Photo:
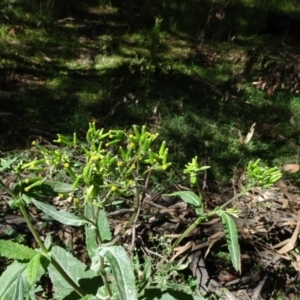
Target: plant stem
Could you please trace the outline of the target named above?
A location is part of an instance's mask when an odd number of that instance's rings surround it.
[[[0,184],[8,194],[10,194],[11,197],[15,199],[17,198],[17,197],[10,188],[9,188],[4,184],[2,180],[0,180]]]
[[[105,270],[104,263],[104,259],[101,255],[100,258],[100,267],[101,265],[100,273],[104,284],[106,288],[107,292],[109,295],[109,299],[111,298],[112,294],[108,280],[106,271]]]
[[[239,193],[229,200],[222,205],[221,204],[220,209],[222,209],[227,206],[235,200],[246,193],[246,192],[250,190],[250,188],[246,189],[248,188],[243,189],[240,193]]]
[[[23,203],[20,204],[20,209],[23,216],[30,230],[30,231],[34,237],[34,238],[41,249],[46,256],[49,252],[40,238],[39,234],[37,232],[32,223],[29,215]]]
[[[199,217],[195,220],[193,224],[188,227],[175,242],[171,247],[170,253],[176,248],[181,241],[201,223],[203,219],[202,215],[201,217]]]
[[[52,257],[51,257],[50,261],[51,263],[54,267],[68,284],[82,297],[83,297],[88,294],[79,286],[73,280],[65,271],[57,261]]]
[[[161,266],[167,259],[167,258],[173,251],[176,246],[195,228],[200,224],[203,218],[204,217],[198,217],[190,227],[182,234],[170,248],[165,256],[161,259],[153,270],[148,278],[148,280],[147,278],[139,289],[138,292],[139,293],[146,287],[148,283],[150,278],[154,278],[153,277],[157,271]]]
[[[34,237],[35,240],[43,252],[43,253],[47,258],[49,253],[49,252],[40,238],[39,234],[37,232],[32,223],[29,215],[23,203],[21,203],[20,208],[22,214],[28,226],[30,231]],[[50,261],[50,262],[63,278],[68,284],[72,286],[77,293],[82,297],[86,296],[86,292],[79,286],[73,280],[65,271],[57,261],[52,257],[51,256]]]
[[[201,192],[200,183],[199,185],[199,181],[198,178],[196,182],[199,195],[199,196],[201,199],[201,210],[203,214],[204,212],[204,205],[202,196]]]

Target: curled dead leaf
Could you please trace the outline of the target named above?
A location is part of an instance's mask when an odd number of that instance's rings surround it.
[[[297,164],[286,164],[283,166],[283,170],[290,173],[295,173],[299,171],[299,165]]]
[[[255,127],[256,123],[253,123],[245,139],[243,137],[240,131],[238,129],[239,141],[239,142],[245,144],[249,143],[254,133],[255,129]]]

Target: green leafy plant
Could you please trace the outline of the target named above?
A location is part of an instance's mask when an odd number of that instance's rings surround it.
[[[282,175],[280,171],[275,167],[270,169],[259,165],[260,159],[255,162],[250,161],[247,167],[247,183],[244,189],[238,194],[220,207],[216,207],[213,211],[207,213],[204,210],[204,205],[201,193],[198,195],[191,191],[181,191],[166,195],[164,196],[179,196],[184,201],[194,207],[198,218],[193,222],[173,245],[172,250],[192,231],[202,222],[214,215],[218,215],[221,219],[224,229],[228,248],[232,264],[236,271],[241,272],[241,260],[238,239],[238,233],[235,221],[234,221],[233,217],[238,218],[238,210],[235,208],[223,209],[229,204],[249,190],[253,189],[254,187],[261,186],[265,188],[270,186],[280,179]],[[191,160],[193,161],[186,165],[185,173],[190,175],[190,185],[199,187],[197,174],[201,171],[206,169],[209,167],[199,167],[197,163],[197,156]]]
[[[1,275],[0,299],[23,298],[40,290],[37,284],[43,274],[48,273],[55,288],[55,298],[60,299],[131,299],[169,299],[169,288],[159,292],[156,288],[149,289],[152,278],[183,239],[199,224],[213,215],[219,215],[224,226],[229,251],[234,268],[240,272],[240,256],[237,229],[233,217],[237,217],[238,211],[234,208],[224,209],[231,201],[248,190],[261,183],[265,188],[280,178],[281,174],[276,168],[268,169],[259,165],[259,160],[248,164],[248,182],[241,193],[226,203],[210,212],[205,212],[197,175],[208,167],[198,167],[197,156],[186,166],[184,173],[190,175],[190,185],[198,187],[199,196],[190,191],[179,191],[166,196],[178,196],[195,208],[197,218],[167,250],[154,270],[150,261],[146,260],[143,266],[144,275],[140,278],[136,278],[134,268],[124,247],[119,244],[128,229],[135,225],[153,172],[166,171],[171,164],[168,160],[168,149],[165,140],[156,148],[154,142],[158,135],[147,131],[145,125],[141,129],[134,125],[130,131],[97,129],[94,123],[90,123],[85,143],[78,143],[76,133],[72,139],[59,134],[56,142],[61,144],[61,148],[47,148],[35,142],[34,160],[29,156],[1,159],[0,171],[12,174],[15,178],[15,185],[9,188],[0,179],[0,185],[11,197],[10,206],[21,211],[38,246],[37,250],[12,241],[0,240],[0,255],[15,261]],[[88,267],[65,249],[54,244],[50,234],[42,241],[27,210],[32,204],[49,217],[65,225],[85,228],[85,238],[86,248],[92,264]],[[133,198],[133,212],[126,225],[116,236],[112,237],[106,211],[114,208],[118,196]],[[58,195],[60,199],[70,198],[72,203],[59,210],[48,203],[50,198]],[[186,295],[179,290],[177,299]],[[189,295],[194,300],[202,297]],[[134,249],[134,243],[129,248]],[[176,267],[172,272],[177,272]]]
[[[155,152],[153,144],[158,135],[147,131],[145,125],[140,129],[134,125],[131,131],[113,130],[106,132],[102,129],[96,129],[95,124],[91,123],[87,132],[85,143],[78,143],[76,133],[72,139],[59,134],[56,142],[64,146],[56,149],[47,148],[35,142],[35,158],[1,159],[1,172],[9,172],[15,176],[15,184],[11,189],[0,180],[0,185],[11,197],[10,206],[21,211],[33,236],[39,247],[34,250],[26,246],[10,241],[0,240],[0,255],[15,260],[1,276],[0,299],[24,298],[38,290],[36,285],[43,274],[48,273],[55,288],[55,299],[66,299],[137,299],[139,294],[148,300],[155,290],[145,291],[151,275],[151,265],[144,265],[145,275],[140,284],[136,284],[133,267],[125,249],[117,243],[138,218],[142,201],[152,172],[157,171],[164,171],[171,165],[168,161],[168,149],[163,141]],[[85,241],[91,264],[89,268],[65,249],[54,244],[50,234],[42,241],[27,210],[31,204],[48,216],[65,225],[85,228]],[[116,236],[112,237],[106,212],[113,204],[116,196],[132,197],[134,211],[124,229]],[[48,199],[57,195],[62,199],[66,197],[72,199],[72,204],[59,210],[48,203]],[[167,300],[168,294],[167,289],[164,293]],[[62,182],[56,179],[62,177]]]

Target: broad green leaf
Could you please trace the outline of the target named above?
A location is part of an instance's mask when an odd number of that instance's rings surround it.
[[[60,182],[52,182],[51,185],[54,191],[58,193],[69,193],[73,191],[74,191],[73,185],[68,183]]]
[[[97,230],[95,226],[87,225],[85,227],[85,238],[86,246],[89,256],[91,259],[95,256],[99,245],[98,244],[96,238],[96,230]]]
[[[109,263],[116,281],[118,288],[119,296],[121,300],[133,300],[137,299],[137,294],[135,282],[135,278],[130,260],[126,252],[123,247],[119,246],[112,246],[110,247],[103,248],[99,250],[99,255],[104,257]]]
[[[0,299],[6,300],[14,298],[13,297],[14,291],[17,285],[17,281],[19,276],[22,272],[26,270],[27,266],[27,263],[21,263],[17,261],[16,261],[6,268],[6,269],[2,274],[0,278],[0,283],[1,281],[0,288]]]
[[[109,223],[106,212],[105,212],[104,208],[102,208],[99,213],[97,223],[98,228],[100,232],[100,234],[102,241],[110,241],[112,238]]]
[[[87,250],[90,258],[92,259],[95,255],[99,245],[98,244],[97,242],[96,231],[98,229],[90,224],[85,226],[85,238]],[[91,202],[87,202],[84,209],[84,216],[88,219],[93,220],[94,218],[95,211],[93,211],[97,208],[93,206]]]
[[[36,254],[29,262],[27,266],[27,278],[29,283],[32,284],[36,282],[38,275],[39,268],[40,266],[41,254],[37,253]]]
[[[11,265],[10,264],[2,274],[0,278],[0,299],[7,300],[13,299],[15,291],[20,288],[20,282],[17,281],[20,275],[22,278],[22,289],[23,295],[27,296],[30,293],[35,289],[35,285],[30,285],[27,279],[27,271],[26,271],[28,263],[23,263],[18,261],[14,261]],[[38,274],[37,279],[38,281],[43,274],[44,274],[44,270],[40,266]],[[25,298],[28,299],[25,296],[22,300]]]
[[[99,287],[103,285],[101,277],[91,270],[88,269],[87,266],[80,261],[71,254],[64,249],[58,246],[53,246],[51,251],[51,255],[61,266],[64,270],[74,282],[80,286],[87,294],[95,295]],[[48,268],[50,278],[56,291],[54,299],[70,299],[75,300],[80,299],[80,296],[75,292],[73,287],[68,283],[54,267],[51,263]]]
[[[110,241],[112,238],[108,219],[106,213],[104,209],[101,209],[99,212],[98,218],[96,221],[100,234],[102,241]],[[96,241],[96,232],[97,228],[88,225],[85,227],[86,235],[86,240],[87,250],[89,254],[90,258],[92,258],[95,254],[98,247],[98,245]],[[96,215],[99,208],[95,206],[94,207],[92,203],[87,203],[85,206],[85,211],[84,213],[86,218],[93,220],[94,220],[95,216]]]
[[[29,260],[33,258],[37,253],[37,252],[28,247],[11,241],[5,240],[0,240],[0,255],[5,257],[7,258],[19,260]]]
[[[201,207],[202,202],[202,198],[201,198],[194,193],[190,191],[178,191],[180,192],[175,192],[171,194],[167,194],[163,196],[178,196],[184,201],[187,203],[188,203],[195,207]]]
[[[23,279],[21,274],[20,273],[17,280],[17,284],[16,284],[14,289],[13,294],[12,300],[24,300],[25,296],[24,294]]]
[[[79,217],[64,210],[58,210],[53,206],[50,205],[36,200],[32,200],[35,206],[54,219],[59,222],[66,225],[75,226],[81,226],[87,224],[88,222]]]
[[[238,240],[238,232],[236,224],[234,220],[230,215],[225,212],[221,210],[216,213],[221,217],[224,228],[226,238],[229,252],[231,257],[232,264],[236,271],[240,272],[241,268],[241,261],[239,245]]]
[[[149,289],[146,289],[143,295],[144,296],[139,297],[139,300],[205,300],[205,298],[201,296],[191,295],[180,291],[169,289],[147,288]]]

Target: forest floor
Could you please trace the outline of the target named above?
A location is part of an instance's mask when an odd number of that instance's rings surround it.
[[[153,20],[152,25],[141,29],[128,23],[117,7],[105,6],[100,8],[90,7],[80,13],[50,20],[41,15],[33,15],[8,11],[3,14],[3,21],[0,28],[1,73],[0,78],[0,143],[1,157],[11,156],[30,147],[33,140],[52,145],[57,133],[71,135],[75,130],[83,140],[89,122],[95,122],[98,127],[127,129],[133,124],[146,124],[151,130],[160,132],[160,139],[168,141],[171,158],[179,169],[197,154],[204,164],[211,166],[204,179],[207,188],[202,192],[208,210],[223,203],[240,189],[241,175],[247,162],[260,158],[266,165],[282,168],[288,164],[298,166],[300,121],[299,81],[300,55],[294,40],[287,36],[281,37],[270,35],[237,35],[226,41],[204,37],[192,38],[183,33],[164,30],[160,19]],[[237,221],[242,255],[242,274],[235,273],[230,266],[220,221],[205,224],[185,243],[194,242],[190,256],[192,268],[184,276],[194,275],[201,290],[215,292],[206,279],[213,279],[218,289],[222,286],[228,290],[228,299],[297,299],[300,295],[299,274],[299,243],[295,235],[300,226],[298,217],[299,187],[297,172],[285,172],[282,182],[267,190],[256,189],[233,203],[241,212]],[[154,240],[163,233],[173,233],[176,219],[176,230],[183,230],[194,216],[192,212],[180,202],[166,204],[160,192],[150,192],[148,202],[143,209],[146,215],[156,215],[151,227],[141,224],[140,229],[148,227],[139,233],[144,247],[159,250],[159,242]],[[2,202],[2,214],[5,221],[14,216],[9,228],[20,230],[15,214]],[[115,218],[111,220],[112,229],[119,224]],[[199,263],[204,259],[206,267],[200,270]],[[128,216],[122,216],[118,222],[124,222]],[[85,252],[78,246],[76,252]],[[155,237],[150,243],[149,235]],[[64,232],[59,238],[64,239]]]

